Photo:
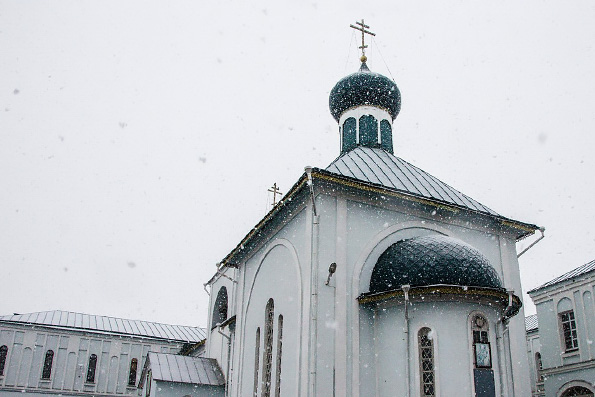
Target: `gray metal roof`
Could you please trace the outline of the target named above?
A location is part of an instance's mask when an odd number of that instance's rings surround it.
[[[149,352],[149,361],[153,380],[157,380],[173,382],[208,385],[217,386],[225,384],[224,378],[219,368],[215,359],[200,357],[183,356],[174,354],[168,354]]]
[[[590,272],[595,271],[595,260],[592,261],[583,265],[560,276],[538,287],[527,292],[531,293],[544,288],[560,283],[564,281],[571,280],[575,278],[583,275]]]
[[[136,320],[132,320],[56,310],[50,311],[0,316],[0,321],[16,323],[32,324],[80,330],[96,331],[142,337],[147,337],[188,342],[197,342],[206,338],[206,330],[202,328],[197,327],[173,325],[151,322]]]
[[[495,216],[499,216],[496,212],[467,196],[422,170],[382,149],[357,146],[359,147],[341,155],[326,168],[327,171],[393,189],[413,195],[439,201]]]
[[[525,326],[526,332],[528,332],[539,329],[538,328],[538,318],[536,314],[525,317]]]

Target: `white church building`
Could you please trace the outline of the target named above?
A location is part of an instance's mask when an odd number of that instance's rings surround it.
[[[317,396],[357,397],[378,396],[426,396],[528,397],[531,391],[516,242],[539,230],[538,226],[506,218],[404,160],[394,155],[392,130],[401,106],[401,93],[392,79],[370,71],[362,54],[360,70],[338,81],[329,95],[330,112],[339,125],[340,155],[325,168],[308,168],[283,198],[217,266],[216,274],[205,284],[210,290],[209,316],[205,343],[198,338],[183,340],[195,345],[183,345],[181,340],[135,342],[128,334],[114,343],[82,330],[69,330],[73,335],[43,339],[45,348],[28,352],[37,367],[21,377],[10,371],[12,351],[6,356],[7,372],[0,385],[14,388],[31,377],[36,392],[51,394],[55,384],[60,394],[75,395],[204,396],[264,397]],[[55,349],[59,366],[45,383],[38,380],[43,349]],[[120,360],[99,369],[98,383],[88,382],[92,355]],[[17,329],[12,336],[2,333],[2,337],[15,343]],[[132,377],[132,357],[137,359]]]
[[[393,154],[393,123],[400,110],[401,96],[395,82],[384,76],[370,71],[363,55],[360,70],[340,80],[330,92],[330,110],[339,127],[341,154],[325,168],[308,168],[285,196],[218,265],[216,274],[208,281],[211,293],[205,357],[216,359],[226,380],[227,396],[495,396],[531,396],[516,242],[536,232],[537,226],[506,218]]]

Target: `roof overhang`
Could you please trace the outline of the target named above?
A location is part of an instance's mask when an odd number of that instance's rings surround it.
[[[426,302],[435,301],[460,302],[462,297],[466,298],[470,301],[475,302],[479,299],[484,299],[499,306],[503,311],[503,317],[508,318],[512,317],[519,313],[522,303],[521,298],[503,289],[499,289],[449,285],[432,285],[428,286],[411,287],[408,293],[408,299],[413,302]],[[357,299],[360,304],[376,304],[384,301],[395,300],[405,300],[405,292],[401,289],[394,290],[377,293],[365,293],[360,295]]]
[[[363,192],[402,199],[408,202],[425,205],[453,213],[465,213],[478,215],[492,220],[504,230],[514,236],[517,241],[521,240],[535,233],[540,227],[500,216],[478,211],[437,200],[431,199],[370,182],[362,181],[358,179],[333,173],[319,168],[312,168],[311,174],[312,178],[324,181],[333,184]],[[305,172],[282,199],[240,242],[218,265],[219,269],[224,266],[239,267],[242,260],[253,248],[271,226],[276,223],[276,218],[303,202],[302,198],[307,194],[307,176]]]

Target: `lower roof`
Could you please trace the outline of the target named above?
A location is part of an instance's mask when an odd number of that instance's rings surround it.
[[[547,282],[540,286],[527,292],[532,293],[550,286],[585,275],[592,272],[595,274],[595,260],[591,261],[552,280]]]
[[[0,322],[19,324],[33,324],[64,329],[97,332],[153,338],[184,342],[198,342],[206,338],[206,329],[197,327],[184,326],[118,318],[55,310],[49,311],[0,316]]]
[[[211,358],[184,356],[173,354],[159,353],[150,352],[148,360],[150,367],[153,380],[201,385],[219,386],[225,384],[225,380],[216,360]]]

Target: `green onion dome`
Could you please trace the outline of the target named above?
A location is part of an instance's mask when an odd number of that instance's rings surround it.
[[[396,84],[388,78],[380,74],[371,72],[368,68],[365,62],[363,62],[359,71],[345,77],[339,81],[331,91],[329,99],[329,105],[331,113],[338,122],[342,113],[345,111],[354,107],[365,105],[375,106],[387,110],[394,121],[400,110],[401,104],[401,97],[400,92]]]
[[[460,240],[440,235],[433,235],[402,240],[390,246],[379,258],[373,271],[370,283],[370,293],[376,293],[399,289],[404,285],[415,287],[435,285],[451,285],[502,289],[502,284],[496,272],[484,255],[474,248]]]

